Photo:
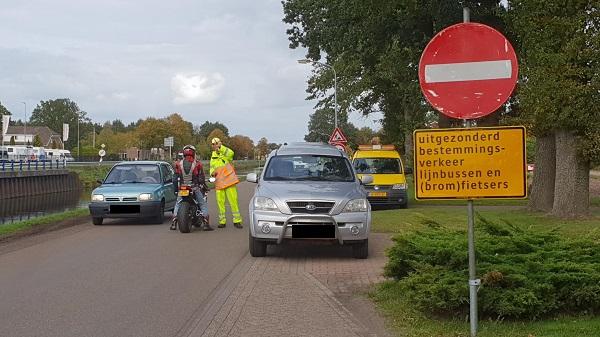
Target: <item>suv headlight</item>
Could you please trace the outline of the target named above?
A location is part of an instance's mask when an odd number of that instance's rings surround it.
[[[343,212],[366,212],[368,209],[368,203],[367,199],[355,199],[350,201],[349,201],[346,205],[343,210]]]
[[[270,211],[277,211],[279,210],[277,206],[273,200],[269,198],[265,197],[255,197],[254,200],[254,206],[255,210]]]
[[[100,194],[92,194],[91,199],[91,201],[96,202],[103,202],[104,200],[104,196]]]
[[[148,193],[143,193],[139,195],[139,200],[142,201],[147,201],[152,200],[152,194]]]
[[[394,184],[392,187],[392,189],[406,189],[406,183],[402,183],[398,184]]]

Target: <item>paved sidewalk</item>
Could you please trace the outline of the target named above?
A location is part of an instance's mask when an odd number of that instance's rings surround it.
[[[239,272],[239,281],[233,281],[221,287],[225,289],[211,301],[212,308],[205,310],[184,335],[191,336],[332,336],[377,336],[371,332],[349,311],[335,298],[336,294],[347,294],[364,289],[376,282],[384,280],[382,273],[385,262],[384,249],[392,243],[386,234],[372,234],[370,241],[370,257],[365,260],[352,259],[352,248],[295,243],[283,246],[269,247],[268,257],[262,258],[252,258],[248,256]]]

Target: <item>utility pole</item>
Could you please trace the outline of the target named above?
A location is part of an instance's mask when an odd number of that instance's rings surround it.
[[[24,135],[23,133],[24,139],[24,144],[26,147],[27,143],[27,111],[26,102],[22,102],[20,103],[24,104],[24,117],[25,115],[24,122]]]

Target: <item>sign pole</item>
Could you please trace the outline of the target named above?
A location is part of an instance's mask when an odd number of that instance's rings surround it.
[[[470,316],[470,333],[471,337],[475,337],[477,335],[478,323],[478,306],[477,291],[480,284],[480,280],[476,278],[476,267],[475,244],[474,221],[474,207],[472,199],[468,199],[467,203],[468,223],[468,249],[469,271],[469,282]],[[463,22],[466,23],[470,22],[470,9],[467,7],[463,7]],[[466,120],[466,128],[471,128],[471,120]]]

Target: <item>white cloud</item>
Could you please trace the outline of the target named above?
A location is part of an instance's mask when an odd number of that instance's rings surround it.
[[[225,79],[222,74],[218,73],[206,74],[201,73],[195,74],[176,74],[171,81],[171,86],[174,96],[173,102],[178,105],[185,104],[210,103],[217,101],[225,84]]]

